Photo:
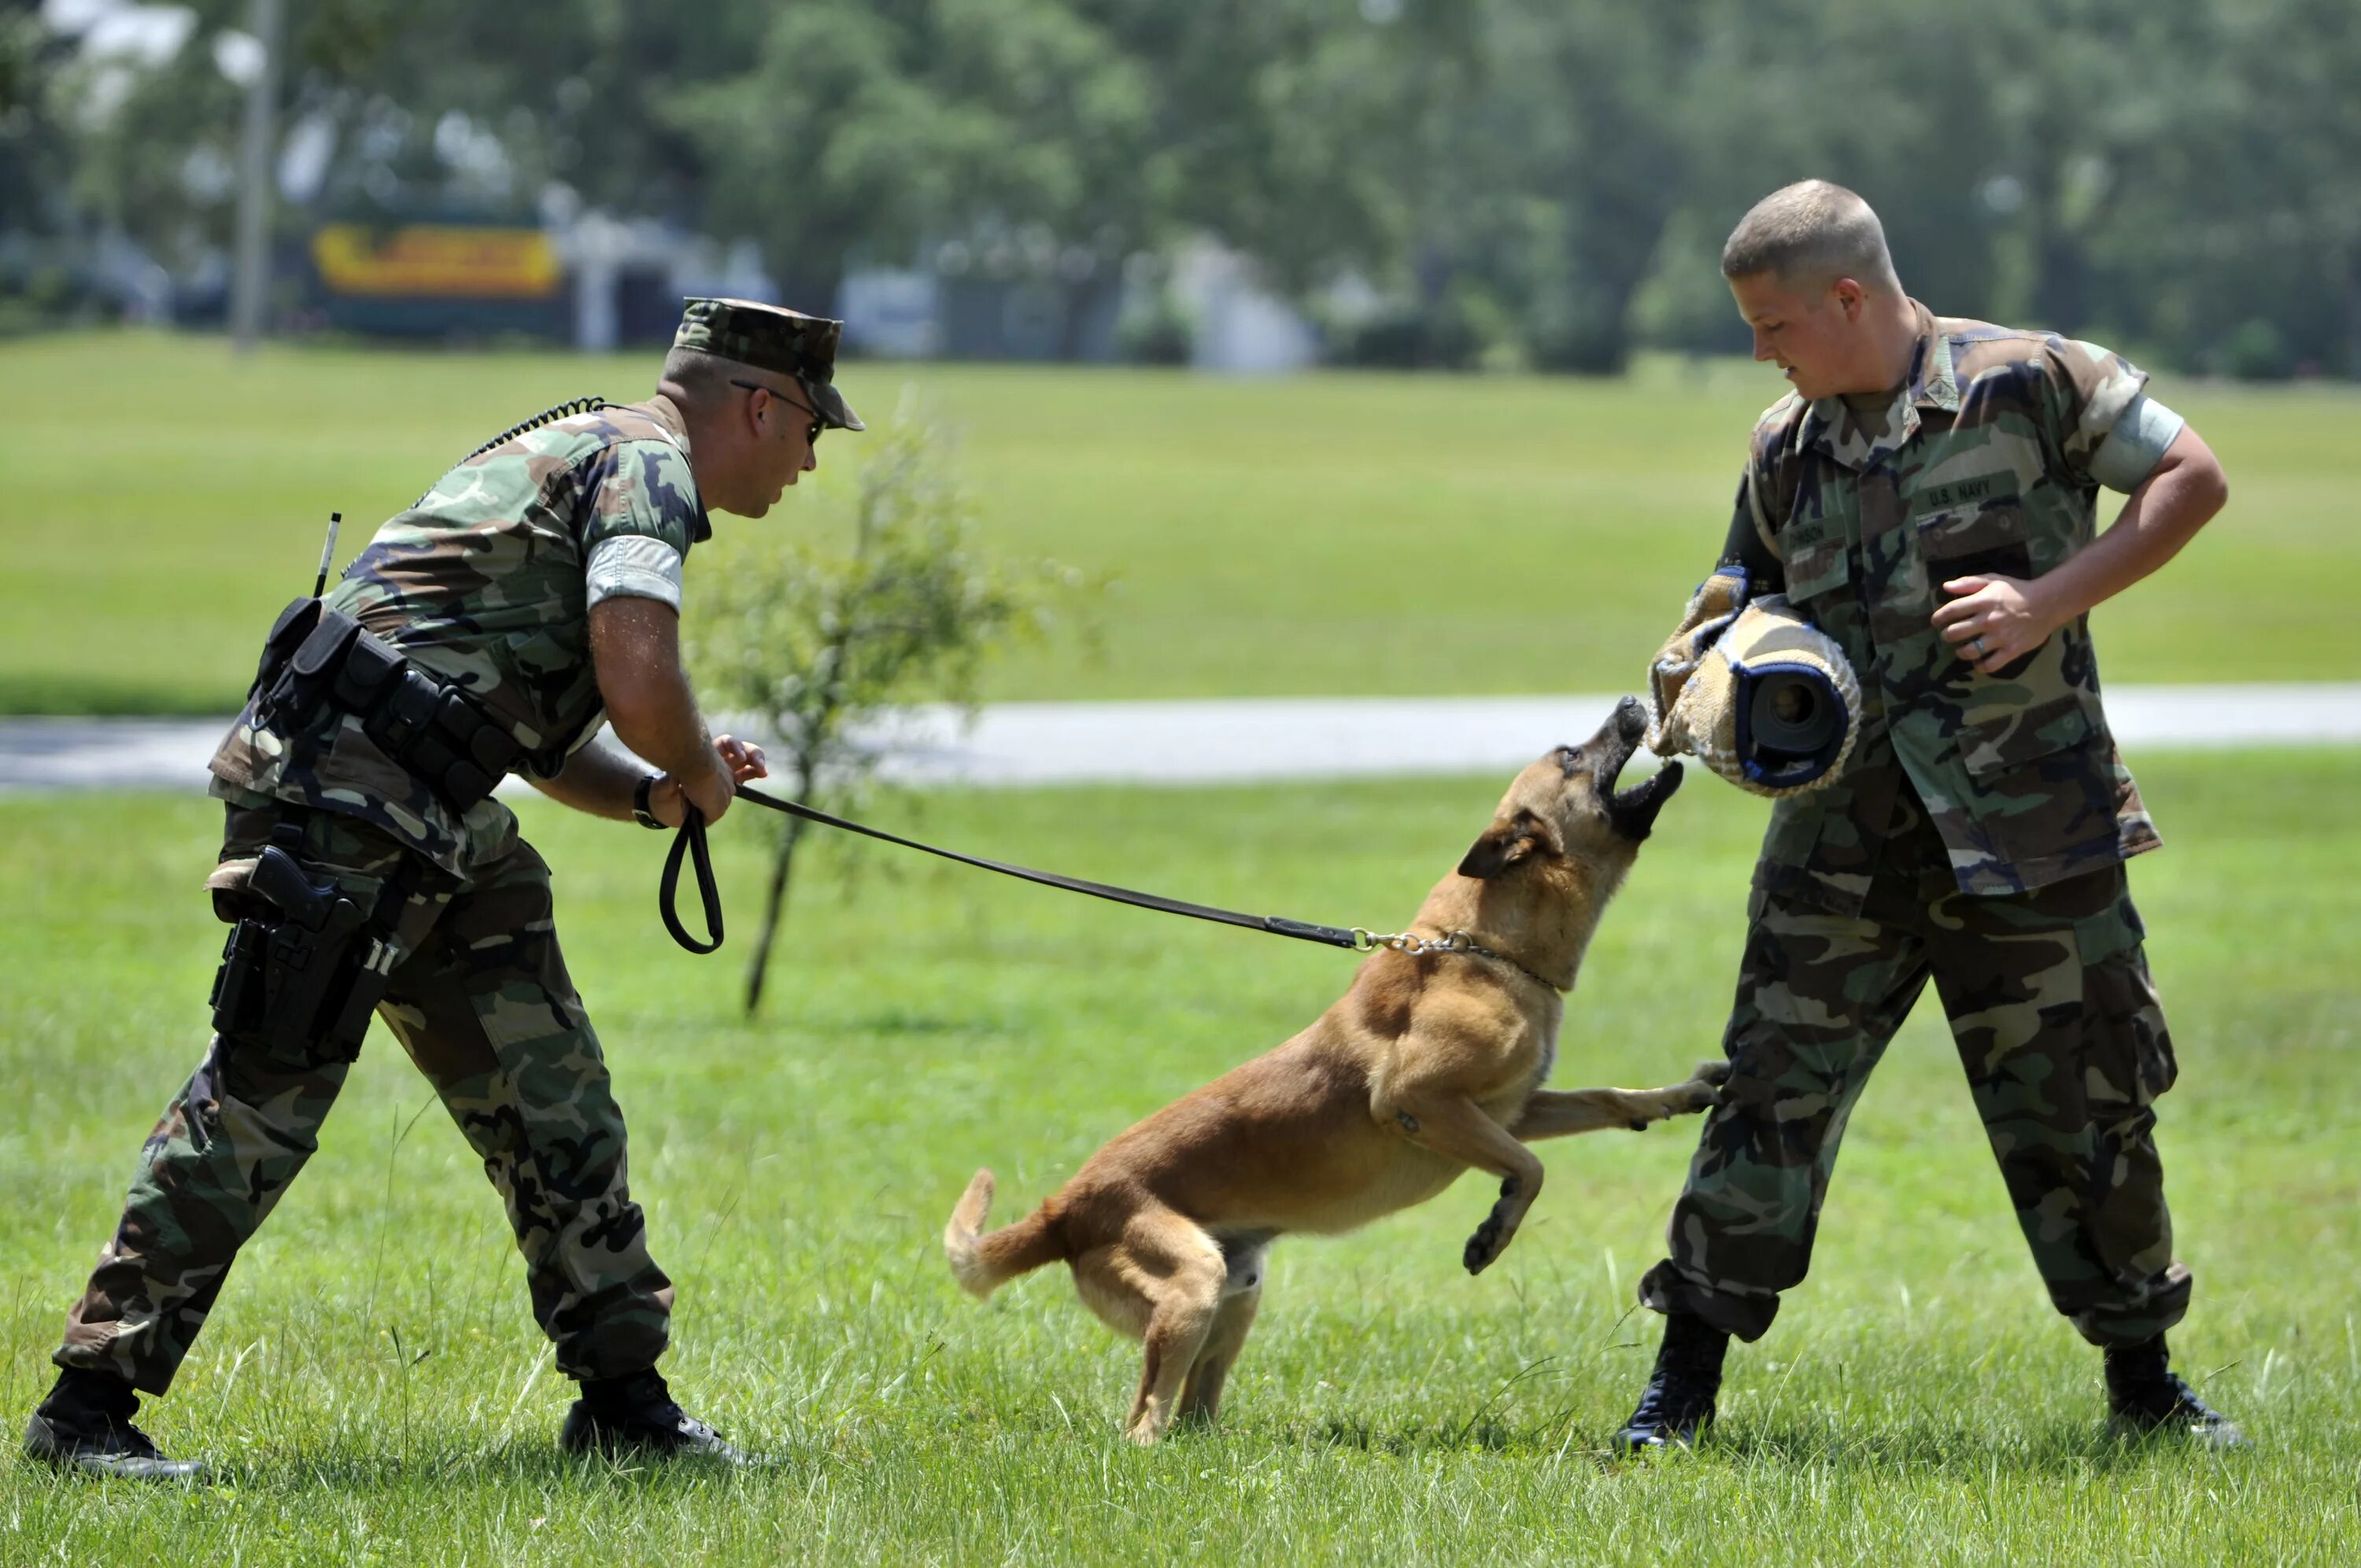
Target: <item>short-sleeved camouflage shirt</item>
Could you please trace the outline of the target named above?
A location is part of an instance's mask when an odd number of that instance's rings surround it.
[[[325,598],[440,679],[456,684],[518,739],[545,774],[599,729],[605,717],[588,652],[588,608],[610,595],[654,598],[678,607],[684,558],[711,530],[690,472],[688,441],[677,410],[664,397],[575,415],[527,432],[449,470],[414,506],[387,521]],[[450,870],[500,851],[514,837],[514,818],[501,804],[486,799],[461,817],[382,754],[353,717],[329,715],[306,734],[282,735],[256,724],[249,706],[214,756],[214,794],[252,805],[264,796],[291,800],[370,820]]]
[[[2007,894],[2044,885],[2158,847],[2158,838],[2106,726],[2087,618],[2078,618],[2015,664],[1987,676],[1959,657],[1931,624],[1946,580],[1982,573],[2036,579],[2091,543],[2100,482],[2128,490],[2147,474],[2179,424],[2159,430],[2143,391],[2146,375],[2106,349],[2049,334],[1934,316],[1919,306],[1920,339],[1909,378],[1888,407],[1863,414],[1857,400],[1784,398],[1757,422],[1732,533],[1752,529],[1776,556],[1789,600],[1843,647],[1863,687],[1863,732],[1843,775],[1831,786],[1777,803],[1756,872],[1757,886],[1850,913],[1866,894],[1903,779],[1915,788],[1946,844],[1958,888],[1971,894]]]

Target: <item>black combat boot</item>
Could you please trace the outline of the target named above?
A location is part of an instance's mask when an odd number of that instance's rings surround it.
[[[1713,1420],[1729,1335],[1690,1313],[1668,1313],[1664,1337],[1651,1378],[1631,1420],[1609,1440],[1617,1450],[1627,1453],[1690,1445]]]
[[[2236,1425],[2207,1405],[2169,1366],[2166,1341],[2162,1334],[2136,1345],[2105,1348],[2104,1373],[2109,1398],[2111,1424],[2119,1433],[2136,1436],[2165,1432],[2180,1434],[2206,1447],[2238,1450],[2251,1445]]]
[[[137,1408],[137,1395],[127,1382],[109,1373],[71,1368],[64,1370],[28,1423],[24,1446],[27,1454],[60,1469],[142,1481],[200,1482],[209,1478],[203,1462],[170,1460],[161,1455],[151,1440],[131,1423]]]
[[[614,1457],[668,1458],[688,1455],[736,1465],[755,1462],[722,1440],[712,1428],[686,1415],[672,1398],[662,1375],[652,1369],[626,1376],[584,1381],[561,1431],[560,1447],[574,1453],[596,1453]]]

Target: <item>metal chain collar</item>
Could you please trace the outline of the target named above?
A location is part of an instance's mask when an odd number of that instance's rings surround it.
[[[1552,991],[1563,992],[1565,988],[1544,978],[1513,957],[1487,948],[1476,942],[1471,934],[1463,929],[1452,930],[1436,938],[1424,938],[1413,933],[1378,934],[1356,927],[1352,930],[1355,951],[1368,952],[1382,948],[1415,956],[1426,953],[1455,953],[1490,959],[1507,964]]]
[[[1459,952],[1496,958],[1502,956],[1478,946],[1467,931],[1455,930],[1434,939],[1423,938],[1412,933],[1378,934],[1360,927],[1353,927],[1354,950],[1367,952],[1384,947],[1413,956],[1427,952]]]

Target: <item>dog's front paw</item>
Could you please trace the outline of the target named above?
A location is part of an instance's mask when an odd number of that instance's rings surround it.
[[[1723,1102],[1722,1088],[1730,1077],[1730,1065],[1724,1059],[1699,1064],[1687,1086],[1689,1092],[1685,1111],[1698,1112],[1713,1109]]]

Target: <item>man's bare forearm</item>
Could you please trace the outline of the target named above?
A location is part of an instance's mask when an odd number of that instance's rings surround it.
[[[719,753],[704,722],[679,656],[677,613],[663,602],[637,598],[611,598],[592,608],[589,621],[594,667],[614,736],[632,751],[679,783],[709,820],[727,811],[733,783],[732,765]]]
[[[2228,490],[2219,463],[2193,429],[2184,427],[2155,473],[2134,491],[2112,525],[2090,544],[2040,580],[2040,591],[2051,600],[2051,618],[2060,623],[2096,607],[2148,576],[2170,560],[2224,504]]]
[[[593,816],[623,821],[632,817],[634,790],[647,771],[642,764],[615,748],[595,740],[574,752],[556,777],[530,781],[537,790],[564,805]]]
[[[698,710],[695,697],[685,677],[674,673],[672,693],[642,691],[642,699],[628,709],[609,710],[609,724],[618,741],[666,774],[682,779],[699,778],[720,772],[713,740]],[[657,685],[661,677],[647,684]]]

